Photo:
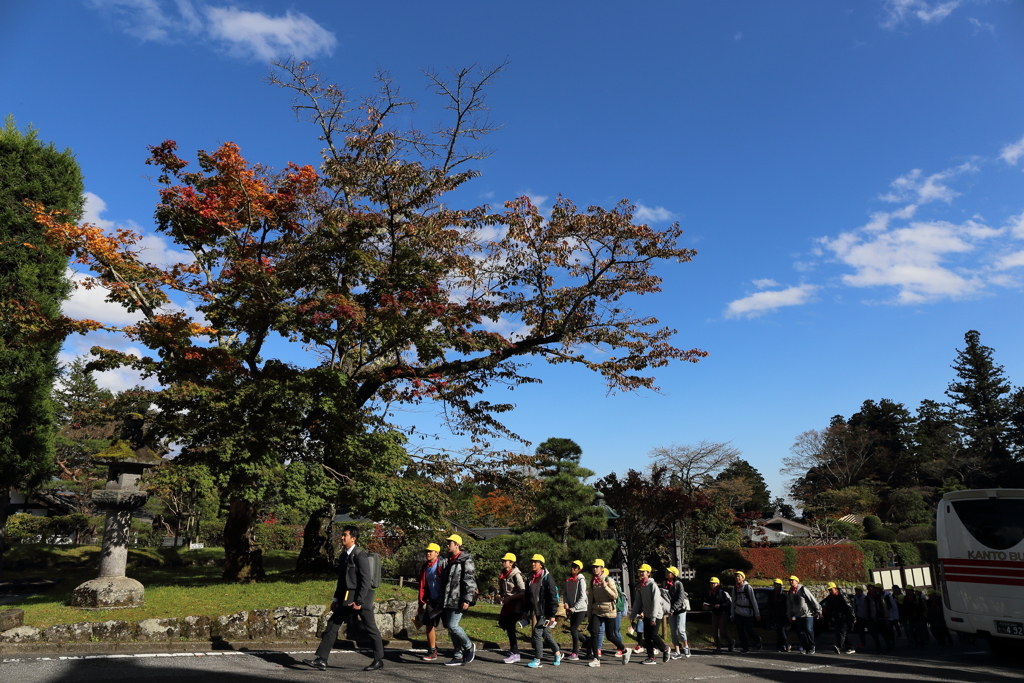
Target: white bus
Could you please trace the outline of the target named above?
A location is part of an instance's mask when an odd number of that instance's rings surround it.
[[[990,489],[952,492],[944,495],[938,507],[936,527],[938,544],[939,576],[948,626],[951,630],[984,636],[990,639],[995,650],[1019,649],[1024,643],[1024,489]]]

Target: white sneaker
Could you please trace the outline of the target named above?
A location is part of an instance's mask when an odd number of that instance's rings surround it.
[[[627,648],[623,653],[622,661],[623,665],[628,664],[631,658],[632,650]]]
[[[601,663],[599,659],[592,659],[588,664],[589,667],[600,667]]]

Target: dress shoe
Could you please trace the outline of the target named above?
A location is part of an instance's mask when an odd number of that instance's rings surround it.
[[[364,671],[374,671],[382,669],[384,665],[382,660],[378,659],[373,661],[368,665],[364,669]]]

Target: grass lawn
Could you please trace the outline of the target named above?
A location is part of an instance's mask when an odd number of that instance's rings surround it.
[[[256,584],[237,584],[221,580],[222,568],[205,564],[223,559],[223,548],[209,548],[195,551],[167,548],[131,549],[127,574],[145,585],[145,605],[137,608],[109,610],[83,610],[69,606],[72,591],[80,584],[96,576],[100,550],[98,546],[32,548],[33,564],[44,563],[48,565],[4,573],[4,579],[58,578],[61,582],[46,591],[5,607],[25,610],[25,625],[41,628],[60,623],[99,622],[114,619],[134,621],[150,618],[179,617],[194,615],[216,616],[247,610],[314,604],[329,604],[336,586],[336,578],[329,576],[320,579],[292,574],[298,553],[294,551],[268,551],[263,559],[268,579]],[[415,599],[416,591],[384,583],[377,592],[377,600]],[[16,547],[5,556],[5,563],[14,564],[25,559],[26,546]],[[180,566],[194,561],[197,566]]]

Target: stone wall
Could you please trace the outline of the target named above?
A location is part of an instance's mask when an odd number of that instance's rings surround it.
[[[186,641],[304,641],[320,639],[331,613],[326,605],[308,605],[304,607],[280,607],[273,609],[243,611],[211,618],[206,616],[189,616],[181,618],[147,619],[136,622],[119,620],[54,625],[44,629],[27,626],[18,626],[0,632],[0,643],[47,643],[62,644],[80,642],[163,642]],[[396,600],[374,602],[374,613],[377,625],[384,639],[405,639],[424,632],[413,623],[418,603]],[[341,629],[339,639],[361,640],[361,626],[356,622]]]

